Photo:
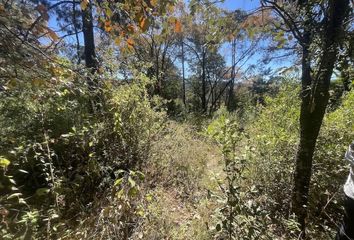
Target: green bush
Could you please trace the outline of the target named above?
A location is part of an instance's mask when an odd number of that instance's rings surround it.
[[[221,190],[221,194],[213,193],[212,195],[217,196],[217,202],[222,203],[215,211],[213,217],[217,219],[218,223],[212,228],[215,239],[269,239],[273,238],[273,233],[269,230],[269,218],[267,210],[264,206],[260,205],[257,193],[257,186],[248,184],[255,184],[247,180],[248,175],[247,171],[251,166],[249,155],[252,150],[249,145],[239,119],[236,114],[230,114],[222,109],[215,115],[217,116],[214,120],[208,127],[208,134],[216,140],[222,149],[223,159],[225,177],[218,180]]]
[[[295,83],[290,82],[282,85],[277,96],[272,98],[267,96],[265,99],[265,106],[258,106],[258,115],[253,123],[245,125],[245,131],[248,139],[247,143],[250,149],[248,157],[251,162],[248,178],[257,188],[269,198],[265,203],[270,208],[277,212],[280,211],[286,214],[289,210],[289,202],[292,189],[292,175],[297,144],[299,128],[298,122],[300,111],[300,104],[298,96],[299,90]]]
[[[267,228],[273,228],[276,236],[284,236],[288,239],[296,239],[297,227],[291,214],[291,201],[293,169],[299,134],[299,118],[300,100],[298,96],[299,91],[298,84],[290,81],[282,84],[278,94],[274,97],[266,97],[264,105],[256,107],[256,116],[254,109],[249,113],[244,113],[237,126],[242,132],[242,137],[237,142],[237,156],[244,156],[246,163],[244,175],[241,185],[246,188],[251,188],[255,191],[253,198],[271,220],[273,227],[267,226]],[[354,92],[349,92],[341,99],[342,103],[337,109],[330,109],[325,117],[317,143],[314,161],[308,209],[309,215],[309,236],[315,236],[322,239],[330,239],[337,229],[337,225],[342,215],[342,187],[348,173],[348,169],[343,157],[347,147],[354,137],[354,114],[352,110]]]
[[[152,104],[150,101],[146,91],[144,82],[139,84],[139,82],[121,86],[113,92],[111,100],[109,102],[110,110],[113,114],[114,122],[114,129],[116,136],[116,144],[115,148],[119,153],[123,154],[122,159],[124,159],[125,168],[134,168],[141,165],[142,161],[147,157],[151,139],[155,136],[158,131],[163,125],[165,118],[165,111],[159,111],[159,99],[152,99]]]
[[[142,76],[137,76],[133,82],[125,85],[110,83],[102,79],[102,86],[100,90],[101,105],[95,113],[91,111],[92,100],[98,95],[88,90],[85,79],[64,68],[56,68],[57,72],[52,80],[44,81],[37,85],[30,83],[23,83],[32,90],[22,91],[23,85],[18,85],[0,93],[0,136],[2,140],[0,144],[0,154],[11,161],[6,174],[12,177],[18,189],[14,193],[22,194],[27,201],[21,206],[10,205],[1,197],[0,207],[8,211],[5,221],[10,225],[17,225],[13,229],[3,230],[5,226],[1,225],[3,231],[21,235],[28,234],[26,223],[21,226],[19,219],[33,212],[37,212],[36,228],[31,229],[30,235],[36,236],[37,230],[47,232],[48,236],[55,234],[65,227],[62,219],[77,218],[80,214],[84,215],[92,210],[92,205],[96,198],[112,185],[117,176],[115,172],[120,169],[132,169],[139,168],[149,155],[150,141],[159,130],[164,121],[165,115],[164,111],[158,108],[158,101],[149,99],[146,89],[146,79]],[[1,193],[7,189],[0,189]]]
[[[349,171],[348,164],[344,159],[344,155],[349,145],[354,139],[354,113],[353,109],[354,103],[354,92],[352,91],[341,97],[342,104],[336,109],[326,114],[317,143],[314,159],[314,164],[312,182],[310,194],[311,201],[309,206],[311,218],[317,226],[313,232],[326,231],[330,234],[336,232],[337,228],[337,224],[341,221],[342,215],[343,184],[345,183]]]

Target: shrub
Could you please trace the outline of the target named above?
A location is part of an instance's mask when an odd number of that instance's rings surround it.
[[[294,223],[290,208],[294,162],[299,132],[299,106],[300,102],[298,96],[299,90],[295,83],[289,82],[281,85],[279,93],[274,97],[266,97],[264,106],[257,106],[257,114],[251,118],[244,114],[245,119],[241,119],[235,128],[239,128],[243,133],[237,143],[237,156],[244,156],[246,166],[244,172],[244,177],[241,183],[241,187],[250,188],[254,190],[253,198],[271,220],[273,227],[266,226],[273,229],[275,236],[284,236],[288,239],[296,239],[298,227]],[[324,239],[330,239],[337,230],[337,224],[340,220],[342,213],[341,209],[342,186],[348,173],[343,157],[347,147],[354,137],[353,113],[352,109],[353,103],[353,91],[343,97],[341,106],[336,109],[330,109],[326,115],[323,124],[317,143],[314,159],[313,174],[311,183],[308,210],[309,214],[308,223],[309,236]],[[251,115],[255,114],[252,109]],[[238,131],[236,135],[242,134]]]
[[[345,183],[349,171],[344,156],[349,144],[354,140],[354,114],[353,110],[354,102],[354,92],[352,91],[341,97],[342,104],[336,109],[326,114],[324,120],[322,128],[317,142],[315,155],[312,182],[310,196],[311,201],[309,206],[311,218],[317,226],[314,232],[321,232],[325,231],[329,234],[334,234],[337,230],[337,224],[341,221],[342,213],[343,184]]]
[[[257,188],[253,185],[248,185],[247,180],[247,170],[250,164],[248,157],[250,149],[248,144],[242,145],[245,137],[239,120],[236,115],[227,113],[221,109],[217,114],[217,118],[209,125],[208,132],[219,144],[222,150],[223,156],[225,179],[219,179],[221,194],[213,193],[222,204],[215,211],[214,218],[218,219],[218,223],[212,229],[216,239],[269,239],[273,237],[272,232],[267,230],[268,226],[267,212],[259,204],[257,197]]]
[[[89,91],[85,79],[68,70],[59,68],[54,78],[49,82],[44,82],[39,86],[33,86],[32,91],[21,91],[21,85],[0,93],[0,136],[2,140],[0,144],[0,154],[9,159],[11,163],[8,169],[8,175],[12,176],[19,190],[27,200],[25,205],[15,211],[11,210],[14,205],[6,205],[6,210],[10,212],[5,219],[10,224],[19,224],[17,215],[21,217],[37,211],[37,223],[38,229],[31,229],[32,236],[36,236],[37,230],[48,232],[48,236],[55,235],[61,228],[65,227],[63,221],[59,224],[59,219],[78,218],[78,212],[84,215],[92,210],[93,203],[96,198],[104,193],[106,188],[111,186],[117,177],[115,173],[119,169],[138,168],[147,158],[151,139],[158,131],[163,123],[165,114],[163,110],[151,107],[157,103],[152,103],[146,91],[146,79],[142,76],[137,76],[134,82],[123,85],[103,84],[100,90],[101,106],[97,112],[92,113],[90,109],[91,101],[96,95]],[[23,228],[10,230],[17,234],[23,233]],[[0,205],[5,206],[2,197]],[[30,212],[26,205],[30,206]]]

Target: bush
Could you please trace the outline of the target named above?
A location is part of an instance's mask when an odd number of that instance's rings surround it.
[[[141,166],[142,162],[148,155],[151,140],[162,126],[165,118],[165,112],[158,110],[160,104],[158,103],[159,99],[153,99],[153,104],[151,104],[146,91],[144,83],[136,83],[122,86],[113,92],[110,102],[110,110],[113,114],[114,122],[114,129],[116,136],[114,150],[124,155],[120,158],[124,159],[124,168],[133,168]],[[153,110],[153,105],[155,106]]]
[[[314,164],[312,182],[310,194],[311,201],[309,206],[311,218],[317,226],[314,232],[321,232],[325,231],[329,234],[334,234],[337,230],[337,224],[342,220],[343,186],[349,173],[348,163],[344,160],[344,156],[349,144],[354,140],[354,114],[353,110],[354,102],[354,92],[352,91],[341,97],[342,104],[336,109],[326,114],[317,143],[314,159]]]
[[[293,168],[299,133],[299,117],[300,101],[298,97],[299,90],[297,84],[290,81],[282,84],[279,93],[274,97],[266,97],[264,106],[257,106],[255,117],[252,108],[250,113],[243,114],[244,119],[236,120],[239,131],[234,134],[242,136],[236,143],[236,154],[239,158],[243,156],[246,162],[243,179],[240,184],[243,189],[254,189],[252,200],[262,209],[272,225],[267,225],[267,221],[263,222],[267,228],[272,230],[273,234],[291,239],[296,239],[298,229],[291,212],[290,206],[291,200]],[[337,225],[342,215],[342,187],[349,172],[343,157],[348,145],[354,137],[353,92],[350,92],[342,98],[342,105],[336,109],[332,109],[326,114],[318,140],[314,157],[313,175],[311,183],[308,210],[309,214],[308,225],[309,236],[318,239],[331,239],[337,230]]]
[[[292,188],[292,175],[294,164],[294,158],[296,151],[298,137],[299,127],[298,121],[300,112],[300,103],[298,97],[299,89],[295,83],[290,82],[282,85],[277,96],[272,98],[267,96],[265,99],[265,106],[258,106],[258,117],[250,124],[246,124],[245,129],[246,135],[249,140],[245,143],[249,144],[250,150],[248,154],[249,161],[251,161],[247,177],[253,184],[257,186],[257,189],[267,196],[267,200],[263,203],[273,212],[281,212],[286,216],[289,211],[290,205],[290,199]]]
[[[3,202],[7,199],[1,198],[1,208],[9,212],[4,221],[11,225],[15,223],[16,227],[6,231],[6,226],[1,225],[3,231],[18,235],[29,234],[36,237],[37,231],[47,232],[48,236],[53,236],[64,227],[63,219],[76,218],[81,214],[85,215],[92,210],[93,203],[97,197],[105,193],[105,189],[110,187],[118,176],[114,173],[120,169],[127,169],[139,168],[147,158],[151,140],[159,130],[164,121],[165,111],[152,106],[156,105],[156,100],[152,103],[146,91],[146,79],[142,76],[137,76],[134,82],[123,85],[103,84],[100,90],[101,106],[95,114],[91,110],[92,99],[96,98],[97,94],[88,90],[85,79],[64,68],[57,68],[56,74],[51,81],[32,86],[31,91],[22,91],[22,84],[0,93],[0,136],[2,140],[0,144],[0,154],[10,161],[6,174],[13,177],[18,189],[14,191],[28,200],[19,207]],[[28,233],[26,223],[22,229],[18,220],[36,211],[36,226]]]
[[[268,230],[269,218],[266,209],[259,204],[259,199],[257,195],[257,186],[253,185],[254,183],[247,181],[247,171],[250,167],[249,154],[251,151],[246,139],[240,121],[236,115],[227,113],[224,109],[220,109],[215,118],[208,128],[208,134],[214,138],[220,146],[223,154],[225,178],[219,180],[221,194],[213,193],[222,204],[215,210],[213,217],[217,219],[218,223],[212,228],[215,239],[269,239],[273,238],[272,232]]]

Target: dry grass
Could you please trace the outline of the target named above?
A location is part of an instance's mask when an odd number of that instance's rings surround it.
[[[129,239],[167,240],[183,240],[187,239],[200,240],[213,239],[208,228],[214,225],[212,215],[217,205],[216,201],[208,199],[208,190],[215,192],[218,186],[214,177],[222,175],[221,156],[220,149],[206,137],[199,133],[189,125],[173,122],[168,122],[164,130],[151,144],[151,150],[148,160],[142,170],[146,176],[145,181],[141,183],[139,197],[130,203],[135,206],[140,205],[144,208],[142,213],[132,212],[137,218],[137,222],[133,222]],[[83,221],[75,227],[66,227],[66,232],[61,234],[61,239],[121,239],[123,229],[120,220],[123,213],[119,209],[119,202],[112,197],[112,190],[107,190],[107,194],[96,201],[93,213],[79,218]],[[146,196],[150,196],[148,202]]]
[[[221,164],[221,153],[219,148],[208,139],[197,133],[191,127],[186,124],[179,124],[174,122],[170,122],[167,127],[161,138],[153,144],[147,170],[148,181],[154,200],[150,205],[145,219],[141,222],[140,235],[143,239],[169,239],[173,240],[196,239],[194,240],[211,239],[210,233],[207,227],[213,224],[212,214],[216,206],[215,202],[208,200],[208,190],[217,191],[217,185],[214,177],[221,174],[222,170]]]

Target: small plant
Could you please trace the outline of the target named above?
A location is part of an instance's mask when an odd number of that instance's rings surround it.
[[[219,196],[219,200],[223,205],[216,210],[216,216],[219,220],[215,227],[217,239],[259,239],[264,233],[264,220],[265,214],[255,201],[254,196],[256,191],[254,187],[249,188],[245,187],[246,178],[245,173],[247,169],[247,154],[250,150],[248,147],[245,152],[240,151],[241,146],[241,141],[244,141],[243,131],[236,117],[228,113],[222,112],[217,119],[212,122],[208,128],[208,133],[218,142],[221,147],[223,156],[225,179],[222,181],[218,181],[223,196]]]
[[[31,211],[31,210],[22,194],[18,188],[16,182],[12,176],[7,174],[7,168],[11,165],[11,161],[2,156],[0,156],[0,234],[2,235],[2,239],[12,239],[20,237],[26,237],[30,236],[31,232],[35,230],[38,226],[38,211]]]

